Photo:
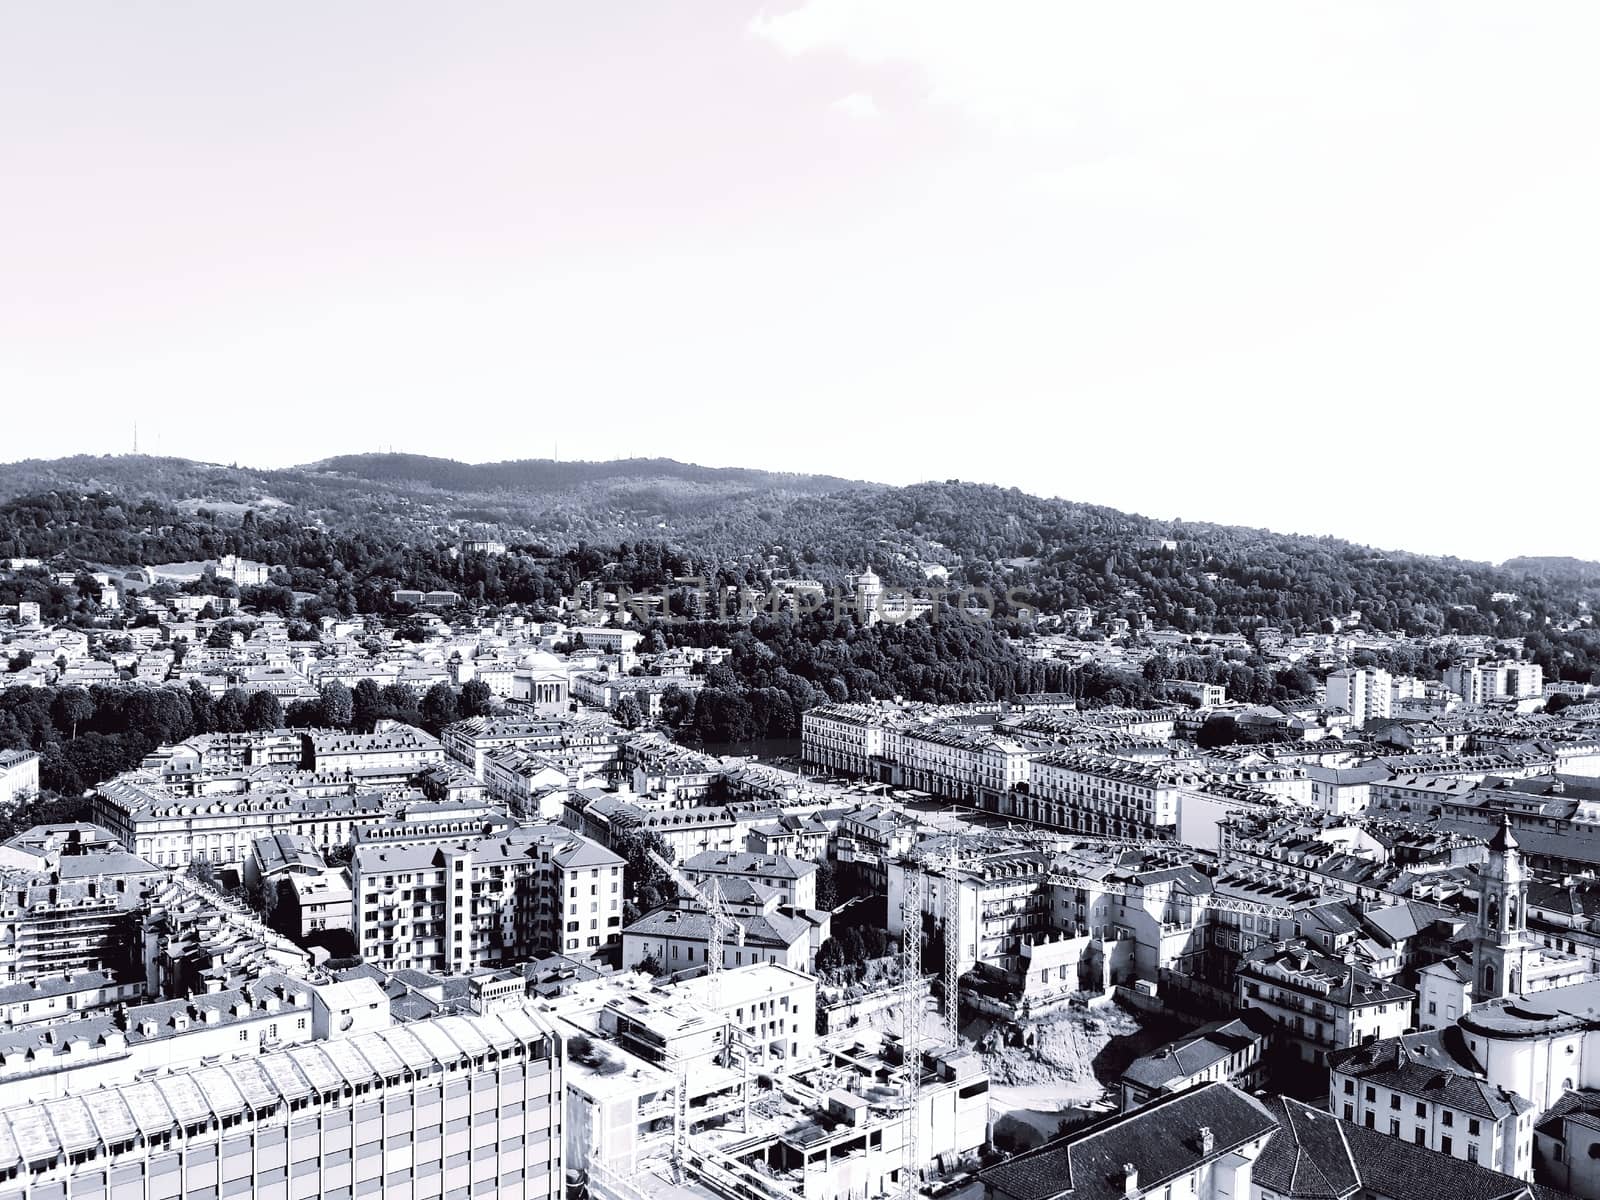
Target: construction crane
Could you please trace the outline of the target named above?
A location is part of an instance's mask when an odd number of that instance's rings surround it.
[[[729,914],[723,902],[719,882],[714,878],[703,888],[687,876],[672,862],[653,850],[648,850],[649,857],[686,893],[704,908],[710,920],[706,951],[707,1007],[715,1014],[721,1014],[720,974],[723,967],[724,939],[729,932],[742,944],[744,927]],[[689,1107],[688,1062],[680,1056],[676,1064],[676,1073],[672,1162],[678,1182],[683,1182],[688,1154]],[[743,1098],[743,1124],[746,1131],[750,1129],[749,1098],[752,1070],[752,1050],[744,1041],[741,1030],[739,1039],[744,1067]],[[725,1018],[724,1047],[731,1067],[735,1040],[731,1019]]]
[[[919,1192],[917,1181],[921,1167],[920,1154],[921,1047],[924,1004],[921,951],[923,873],[921,864],[911,861],[903,872],[901,951],[902,990],[901,1023],[902,1050],[906,1072],[905,1087],[905,1108],[902,1120],[902,1152],[901,1192],[905,1200],[916,1200]]]
[[[919,885],[923,885],[923,872],[935,874],[943,878],[943,925],[944,947],[942,1012],[946,1029],[946,1042],[954,1048],[959,1046],[959,989],[961,954],[961,872],[980,869],[982,849],[968,844],[974,840],[961,833],[945,836],[943,846],[930,852],[915,854],[906,868],[906,875],[917,874]],[[920,935],[921,914],[919,910],[916,926]]]

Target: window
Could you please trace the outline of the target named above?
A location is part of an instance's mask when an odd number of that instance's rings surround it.
[[[1415,1115],[1419,1118],[1425,1118],[1427,1114],[1426,1104],[1423,1102],[1418,1102],[1415,1107]]]
[[[1400,1122],[1398,1118],[1390,1120],[1390,1135],[1396,1137],[1400,1136]]]
[[[1441,1123],[1447,1127],[1453,1126],[1453,1111],[1449,1110],[1444,1110],[1441,1115]]]
[[[1476,1119],[1469,1119],[1468,1124],[1468,1133],[1474,1137],[1479,1135],[1480,1131],[1480,1122]]]
[[[1346,1079],[1343,1084],[1343,1091],[1345,1095],[1353,1095],[1355,1090],[1354,1080]]]
[[[1440,1143],[1440,1152],[1447,1155],[1452,1154],[1452,1139],[1448,1136],[1442,1136]]]
[[[1469,1143],[1467,1149],[1467,1160],[1472,1163],[1478,1163],[1478,1146],[1474,1143]]]

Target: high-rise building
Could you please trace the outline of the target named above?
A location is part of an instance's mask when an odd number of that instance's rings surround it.
[[[140,1081],[0,1110],[0,1200],[47,1196],[120,1200],[218,1200],[229,1197],[283,1200],[372,1197],[394,1200],[491,1196],[557,1200],[563,1183],[561,1039],[543,1018],[517,1005],[481,1015],[451,1016],[290,1047],[251,1058],[160,1074]]]
[[[1349,668],[1331,673],[1327,680],[1326,703],[1329,707],[1344,708],[1357,724],[1364,725],[1371,721],[1389,718],[1391,711],[1393,681],[1389,672],[1375,667]]]

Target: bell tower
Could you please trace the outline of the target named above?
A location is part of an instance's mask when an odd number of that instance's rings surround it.
[[[1500,826],[1489,843],[1489,858],[1480,871],[1481,889],[1473,953],[1474,975],[1474,1000],[1478,1003],[1519,993],[1525,985],[1525,962],[1531,947],[1526,935],[1526,897],[1528,878],[1517,842],[1511,831],[1508,815],[1502,814]]]

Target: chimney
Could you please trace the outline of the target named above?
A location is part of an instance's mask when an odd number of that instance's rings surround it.
[[[1204,1154],[1211,1154],[1215,1147],[1215,1141],[1212,1129],[1208,1126],[1201,1126],[1198,1131],[1198,1141],[1200,1152]]]
[[[1139,1193],[1137,1168],[1132,1163],[1125,1163],[1122,1167],[1123,1183],[1125,1196],[1137,1196]]]

